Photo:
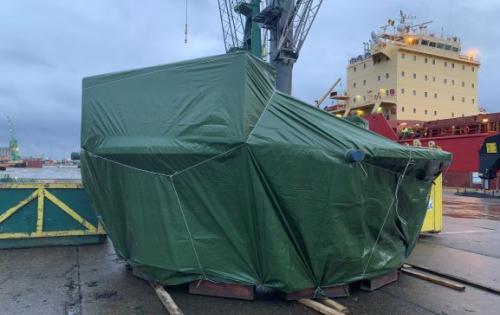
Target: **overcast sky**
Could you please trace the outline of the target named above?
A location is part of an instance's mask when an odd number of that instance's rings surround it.
[[[12,116],[23,156],[42,154],[46,157],[59,158],[68,157],[71,151],[79,150],[81,99],[81,81],[83,77],[115,71],[155,65],[209,55],[220,54],[224,52],[216,0],[189,0],[189,43],[184,45],[184,0],[2,0],[0,10],[0,146],[6,146],[9,139],[5,116]],[[363,42],[368,40],[371,32],[384,24],[387,19],[396,17],[400,9],[417,16],[420,21],[435,20],[430,29],[439,34],[461,36],[463,49],[474,48],[479,49],[482,66],[480,73],[480,103],[490,111],[500,111],[500,103],[495,94],[500,78],[500,0],[421,0],[417,1],[325,0],[295,68],[294,95],[308,102],[313,102],[340,76],[344,78],[348,59],[362,52]]]

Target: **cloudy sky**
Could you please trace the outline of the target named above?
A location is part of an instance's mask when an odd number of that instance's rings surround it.
[[[0,10],[0,146],[5,146],[9,140],[5,116],[12,116],[23,156],[43,154],[47,157],[63,158],[79,148],[81,100],[81,79],[86,76],[133,68],[143,67],[220,53],[224,52],[216,0],[189,0],[189,44],[184,44],[184,0],[2,0]],[[480,103],[490,111],[500,111],[500,103],[495,95],[496,85],[500,80],[500,0],[421,0],[417,1],[391,0],[378,1],[364,0],[339,1],[335,0],[324,0],[324,4],[312,29],[295,70],[294,95],[308,102],[314,101],[340,76],[345,77],[345,67],[348,59],[362,52],[362,42],[369,39],[370,32],[383,25],[389,17],[395,18],[401,9],[417,16],[420,21],[433,20],[432,31],[461,37],[464,49],[475,48],[479,50],[482,63],[480,75]]]

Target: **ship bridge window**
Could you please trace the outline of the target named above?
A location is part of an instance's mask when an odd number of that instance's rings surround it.
[[[451,50],[452,46],[450,45],[445,45],[444,49],[445,47],[445,50]]]
[[[442,43],[437,43],[436,48],[442,49],[443,47],[444,49],[444,44]]]
[[[421,45],[426,45],[426,47],[429,43],[429,41],[427,40],[422,40],[421,43]]]
[[[429,46],[432,47],[436,47],[436,43],[434,42],[429,42]]]
[[[455,52],[459,52],[459,48],[457,47],[452,47],[452,51]]]

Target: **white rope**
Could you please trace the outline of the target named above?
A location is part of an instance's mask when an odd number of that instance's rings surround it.
[[[403,172],[399,178],[396,185],[395,192],[394,196],[385,216],[383,223],[379,231],[373,247],[371,248],[370,255],[366,264],[363,271],[362,278],[364,278],[367,269],[370,263],[375,249],[377,245],[388,218],[393,205],[396,201],[396,212],[399,218],[398,204],[397,201],[397,196],[399,189],[400,185],[402,182],[410,165],[412,164],[412,152],[410,148],[409,154],[409,158]]]
[[[248,141],[253,134],[261,120],[268,108],[273,98],[276,93],[276,90],[274,90],[272,94],[268,100],[263,110],[256,123],[249,134],[245,142],[245,143],[248,142]]]
[[[207,279],[207,277],[203,268],[200,261],[198,252],[197,252],[193,237],[188,224],[182,205],[180,198],[175,187],[175,184],[172,177],[171,183],[178,203],[178,204],[183,220],[186,229],[188,233],[189,239],[191,243],[195,256],[196,261],[198,265],[200,272],[202,273],[203,279]]]
[[[360,162],[358,163],[365,175],[365,177],[368,177],[368,174],[362,163],[363,162]]]
[[[104,157],[82,149],[84,151],[88,153],[91,157],[104,160],[113,164],[119,165],[120,166],[138,171],[156,175],[168,177],[172,177],[172,175],[151,171],[139,168],[129,165],[116,161],[109,159]]]
[[[158,172],[151,171],[139,168],[126,164],[113,160],[107,158],[90,152],[85,150],[91,157],[104,160],[113,164],[115,164],[123,167],[142,172],[165,177],[172,178],[177,175],[181,174],[191,169],[195,168],[204,164],[210,161],[214,160],[231,152],[243,146],[243,144],[239,145],[209,158],[198,163],[185,168],[179,171],[175,171],[171,174],[167,174]]]
[[[178,171],[176,171],[172,174],[169,176],[173,177],[177,175],[181,174],[206,163],[216,159],[227,154],[240,148],[244,145],[242,144],[239,145],[226,151],[216,155],[208,159],[202,161],[198,163],[188,167],[182,170]]]

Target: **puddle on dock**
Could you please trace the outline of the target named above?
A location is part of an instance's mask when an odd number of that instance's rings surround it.
[[[500,222],[500,200],[497,199],[487,198],[465,197],[448,194],[444,194],[443,199],[443,215],[457,218],[480,219],[496,220]]]

